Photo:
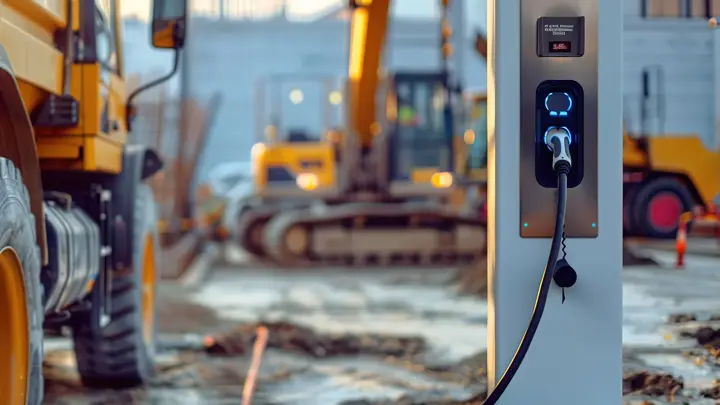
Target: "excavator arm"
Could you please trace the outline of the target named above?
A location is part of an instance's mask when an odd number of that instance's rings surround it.
[[[370,148],[374,137],[381,131],[376,118],[376,93],[379,81],[381,62],[389,20],[390,4],[392,0],[351,0],[350,6],[352,15],[349,54],[348,111],[350,131],[356,136],[362,148]]]

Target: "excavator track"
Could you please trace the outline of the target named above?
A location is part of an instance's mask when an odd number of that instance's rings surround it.
[[[267,223],[263,237],[265,251],[276,264],[286,267],[326,265],[331,266],[408,266],[441,267],[468,264],[480,259],[484,253],[486,224],[484,220],[476,216],[464,215],[438,204],[418,203],[354,203],[334,206],[319,206],[279,213]]]
[[[299,209],[309,206],[310,202],[298,201],[286,201],[282,202],[272,201],[267,201],[260,204],[255,204],[239,212],[235,225],[234,234],[235,241],[248,253],[256,260],[261,261],[266,261],[270,260],[263,241],[264,230],[269,221],[277,214],[285,211]]]
[[[272,217],[278,213],[278,207],[258,207],[244,211],[240,214],[236,226],[236,240],[243,249],[257,260],[263,261],[269,259],[263,242],[263,235],[265,226]]]

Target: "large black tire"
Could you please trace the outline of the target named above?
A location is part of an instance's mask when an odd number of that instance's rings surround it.
[[[644,184],[640,185],[633,203],[632,216],[640,235],[648,238],[671,239],[676,237],[680,214],[692,210],[695,201],[690,191],[681,179],[673,177],[666,176],[653,179]],[[658,223],[652,219],[651,207],[653,200],[659,197],[667,197],[676,199],[679,207],[678,212],[670,213],[674,217],[677,213],[677,217],[673,223],[663,224]]]
[[[114,275],[112,285],[110,322],[102,329],[95,329],[87,322],[79,322],[74,329],[74,344],[77,360],[78,371],[84,384],[91,387],[102,388],[129,388],[145,384],[154,375],[155,367],[154,360],[157,340],[156,321],[156,307],[153,302],[152,331],[145,327],[142,308],[143,286],[143,274],[146,251],[145,244],[147,237],[151,237],[156,251],[152,254],[155,261],[155,281],[153,285],[153,297],[156,297],[158,260],[157,210],[151,189],[146,185],[142,184],[137,186],[135,204],[133,211],[133,233],[129,242],[132,247],[132,267],[126,271],[120,270]],[[146,333],[152,337],[146,339]]]
[[[39,250],[37,246],[35,219],[29,208],[30,204],[28,192],[23,183],[20,172],[11,161],[0,157],[0,249],[13,248],[22,266],[26,295],[25,293],[30,338],[29,345],[29,362],[26,401],[27,405],[38,405],[42,403],[44,390],[43,385],[42,367],[43,353],[43,334],[44,310],[42,304],[42,289],[40,279],[40,270],[41,266]],[[9,401],[6,393],[0,393],[5,401]],[[12,370],[4,370],[3,374],[12,375]],[[8,363],[2,366],[9,367]],[[7,329],[7,324],[2,326]]]
[[[638,192],[640,187],[633,185],[624,187],[623,200],[623,231],[626,236],[638,236],[638,225],[633,213]]]

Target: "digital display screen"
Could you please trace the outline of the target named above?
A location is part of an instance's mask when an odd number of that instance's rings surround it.
[[[550,47],[549,51],[551,52],[555,52],[570,53],[571,51],[571,42],[569,41],[550,41],[549,43]]]

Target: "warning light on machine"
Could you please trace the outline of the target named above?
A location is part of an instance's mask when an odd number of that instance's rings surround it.
[[[553,52],[558,52],[567,53],[571,52],[571,42],[569,41],[553,41],[551,42],[550,43],[550,51]]]
[[[451,173],[447,172],[435,172],[431,177],[431,183],[433,187],[438,188],[448,188],[452,186],[453,182],[453,177]]]

